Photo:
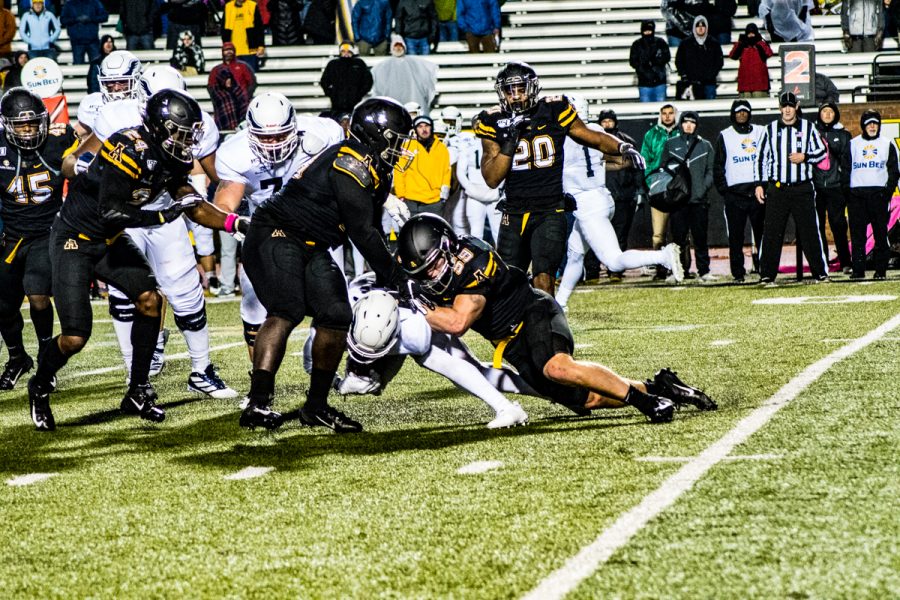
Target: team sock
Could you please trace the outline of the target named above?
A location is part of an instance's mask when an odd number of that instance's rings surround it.
[[[160,316],[150,317],[138,313],[134,315],[134,320],[132,325],[130,342],[133,350],[131,365],[131,374],[130,383],[131,387],[149,383],[149,372],[159,333]]]

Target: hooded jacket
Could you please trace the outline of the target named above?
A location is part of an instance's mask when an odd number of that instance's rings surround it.
[[[46,8],[39,14],[30,9],[21,19],[19,29],[20,36],[28,45],[28,50],[47,50],[57,41],[61,32],[61,27],[58,18]]]
[[[645,175],[649,176],[653,171],[659,167],[664,145],[667,140],[680,134],[677,124],[678,115],[676,110],[676,120],[671,129],[667,129],[658,118],[656,124],[648,130],[643,139],[641,149],[641,153],[645,160],[646,164]],[[664,107],[672,105],[664,105]]]
[[[606,172],[606,186],[616,202],[631,202],[635,197],[639,187],[643,187],[643,172],[633,168],[625,168]],[[598,123],[606,119],[610,119],[615,123],[611,129],[605,129],[606,132],[615,136],[624,141],[636,146],[635,140],[619,129],[617,116],[614,110],[604,110],[599,113]]]
[[[319,82],[324,92],[330,98],[333,110],[341,112],[352,112],[353,107],[371,90],[373,83],[372,75],[366,63],[360,58],[356,56],[338,57],[329,61]]]
[[[766,61],[774,54],[768,44],[759,34],[758,26],[754,23],[750,23],[746,26],[745,31],[734,44],[729,54],[729,58],[739,61],[737,81],[738,85],[738,92],[745,92],[768,91],[770,87],[770,80]],[[755,36],[751,41],[750,34]]]
[[[639,87],[655,87],[667,83],[667,67],[671,57],[668,45],[665,41],[652,33],[644,36],[643,31],[648,25],[655,31],[655,26],[652,21],[644,21],[641,26],[642,31],[640,38],[634,41],[630,49],[629,64],[635,70]]]
[[[713,168],[713,176],[715,187],[724,198],[727,193],[732,196],[742,195],[748,197],[752,195],[758,182],[755,181],[755,163],[764,131],[763,127],[752,124],[752,107],[746,99],[738,99],[732,103],[730,114],[732,126],[719,133],[715,145],[715,158]],[[739,124],[735,121],[738,108],[745,108],[750,114],[750,120],[744,124]]]
[[[837,104],[830,102],[825,102],[819,108],[818,115],[815,125],[827,147],[830,159],[830,167],[827,171],[816,167],[813,172],[813,181],[816,188],[840,188],[842,184],[842,156],[848,148],[852,136],[843,126],[840,122],[840,112]],[[821,116],[822,110],[827,107],[834,111],[835,117],[832,123],[826,125],[822,120]]]
[[[881,114],[874,110],[867,110],[860,117],[861,134],[851,140],[848,151],[843,154],[841,179],[845,194],[852,190],[858,195],[881,194],[885,201],[889,201],[900,179],[900,167],[898,167],[898,152],[891,137],[882,136]],[[865,123],[872,119],[878,120],[879,130],[877,136],[869,136],[865,130]]]
[[[660,164],[665,164],[672,156],[684,160],[687,156],[687,151],[694,138],[698,140],[687,159],[691,177],[691,204],[709,204],[708,193],[713,184],[713,174],[714,152],[712,145],[697,133],[689,134],[684,133],[679,126],[677,135],[665,142]],[[687,111],[682,114],[681,121],[692,116],[699,126],[699,119],[694,111]]]
[[[438,32],[438,19],[435,7],[432,0],[401,0],[397,3],[395,16],[396,32],[404,38],[436,40]]]
[[[707,26],[707,33],[702,39],[695,34],[687,38],[679,45],[676,54],[676,67],[680,77],[684,80],[703,85],[714,85],[724,63],[723,53],[720,44],[709,34]],[[701,15],[694,19],[694,26],[701,21],[708,25],[707,19]]]
[[[501,18],[500,3],[495,0],[458,0],[457,5],[457,24],[460,30],[479,37],[489,35],[501,28]]]
[[[841,7],[841,27],[843,32],[852,36],[874,36],[882,33],[884,21],[884,5],[882,1],[862,0],[843,0]]]

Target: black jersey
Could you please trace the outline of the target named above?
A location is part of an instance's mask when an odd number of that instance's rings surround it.
[[[565,96],[542,97],[529,114],[530,123],[521,133],[510,171],[506,176],[505,191],[506,195],[505,212],[516,214],[555,210],[564,207],[563,188],[564,142],[570,127],[577,117],[576,110]],[[498,131],[509,127],[510,115],[497,107],[479,113],[476,119],[475,134],[480,138],[496,140]]]
[[[21,150],[9,142],[5,136],[0,135],[0,196],[2,200],[2,218],[6,235],[12,238],[32,238],[47,234],[62,203],[64,180],[61,170],[63,159],[77,144],[73,128],[67,124],[53,123],[49,126],[47,139],[40,148],[33,150]]]
[[[534,298],[530,285],[524,272],[503,262],[491,246],[479,239],[464,235],[460,240],[457,251],[451,259],[454,276],[448,289],[442,297],[435,300],[444,305],[452,305],[454,297],[461,294],[476,294],[486,297],[486,303],[482,313],[471,328],[489,340],[497,340],[512,335],[518,325],[522,322],[525,311]]]
[[[128,227],[143,227],[161,224],[156,211],[141,211],[140,207],[151,202],[164,191],[173,192],[186,183],[193,165],[175,160],[148,140],[146,129],[141,128],[118,131],[104,141],[99,153],[87,171],[76,176],[72,181],[67,199],[60,212],[60,217],[68,226],[92,239],[110,239]]]
[[[253,223],[275,228],[285,234],[304,241],[309,245],[326,249],[342,245],[349,237],[376,273],[386,282],[396,280],[399,274],[380,234],[382,207],[391,187],[392,171],[385,168],[376,168],[378,162],[360,142],[349,139],[326,149],[314,160],[294,174],[280,190],[257,208],[253,216]]]

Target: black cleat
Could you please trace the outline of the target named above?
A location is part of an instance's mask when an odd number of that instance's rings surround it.
[[[151,384],[145,383],[146,384],[133,385],[129,387],[128,391],[122,401],[120,407],[123,413],[130,415],[137,415],[142,419],[157,423],[162,422],[165,418],[165,411],[154,404],[158,397],[155,390]]]
[[[649,393],[644,393],[632,386],[623,402],[633,406],[646,416],[653,423],[663,423],[672,421],[674,417],[675,407],[674,403],[667,398]]]
[[[651,393],[663,396],[671,399],[679,406],[687,404],[691,405],[702,411],[713,411],[718,408],[717,404],[707,395],[702,391],[686,384],[677,377],[677,373],[668,368],[664,368],[656,373],[652,382],[647,381],[648,389]]]
[[[26,355],[21,359],[15,360],[11,359],[7,362],[0,378],[0,391],[13,390],[21,376],[31,370],[34,366],[34,361],[30,356]]]
[[[50,406],[50,400],[49,391],[40,390],[33,377],[28,381],[28,390],[31,418],[37,431],[53,431],[56,429],[55,422]]]
[[[299,416],[300,420],[304,425],[311,426],[322,426],[327,427],[333,430],[337,433],[352,433],[361,432],[363,428],[361,424],[327,404],[318,408],[309,408],[305,405],[300,409]]]
[[[239,422],[240,427],[254,429],[257,427],[261,427],[267,430],[274,430],[280,428],[284,422],[284,418],[282,414],[272,410],[269,405],[260,405],[251,400],[241,414]]]

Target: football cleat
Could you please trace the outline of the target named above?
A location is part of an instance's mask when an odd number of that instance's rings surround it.
[[[34,361],[30,356],[26,355],[22,359],[16,360],[10,359],[6,364],[0,379],[0,391],[13,390],[21,376],[31,370],[34,366]]]
[[[28,381],[28,390],[30,409],[30,415],[37,431],[53,431],[56,429],[55,422],[50,406],[50,392],[39,389],[33,377]]]
[[[152,377],[158,375],[163,369],[165,362],[165,347],[169,338],[169,330],[164,328],[160,332],[151,362],[149,376]]]
[[[189,391],[208,395],[213,398],[218,399],[228,399],[237,397],[238,393],[226,385],[219,375],[214,365],[211,362],[207,367],[204,372],[192,372],[189,377],[187,385]]]
[[[512,402],[510,407],[505,408],[498,411],[494,419],[487,424],[488,429],[508,428],[528,424],[528,414],[523,410],[518,402]]]
[[[361,432],[363,428],[361,424],[327,404],[317,408],[309,408],[305,405],[300,410],[299,417],[301,422],[305,425],[313,427],[318,426],[328,427],[338,433],[352,433]]]
[[[138,416],[142,419],[157,423],[162,422],[165,418],[165,411],[154,404],[157,399],[157,393],[150,383],[143,384],[130,386],[120,405],[122,412],[129,415],[134,415]]]
[[[274,430],[280,428],[284,421],[284,418],[282,414],[272,410],[269,405],[264,405],[250,401],[242,411],[239,422],[240,427],[254,429],[257,427],[261,427],[267,430]]]
[[[663,248],[662,251],[666,257],[666,267],[671,271],[671,275],[666,280],[667,283],[681,283],[684,279],[684,270],[680,256],[680,246],[674,243],[670,243]]]
[[[336,389],[341,395],[350,395],[379,394],[381,390],[381,384],[377,373],[371,372],[371,377],[362,376],[348,371],[343,379],[341,379]]]
[[[672,421],[674,417],[675,407],[674,403],[667,398],[653,394],[643,392],[632,386],[623,402],[633,406],[646,416],[653,423],[663,423]]]
[[[652,381],[647,381],[648,390],[652,393],[672,399],[678,405],[690,404],[702,411],[712,411],[718,408],[717,404],[702,391],[686,384],[677,377],[677,373],[668,368],[664,368],[657,372]]]

